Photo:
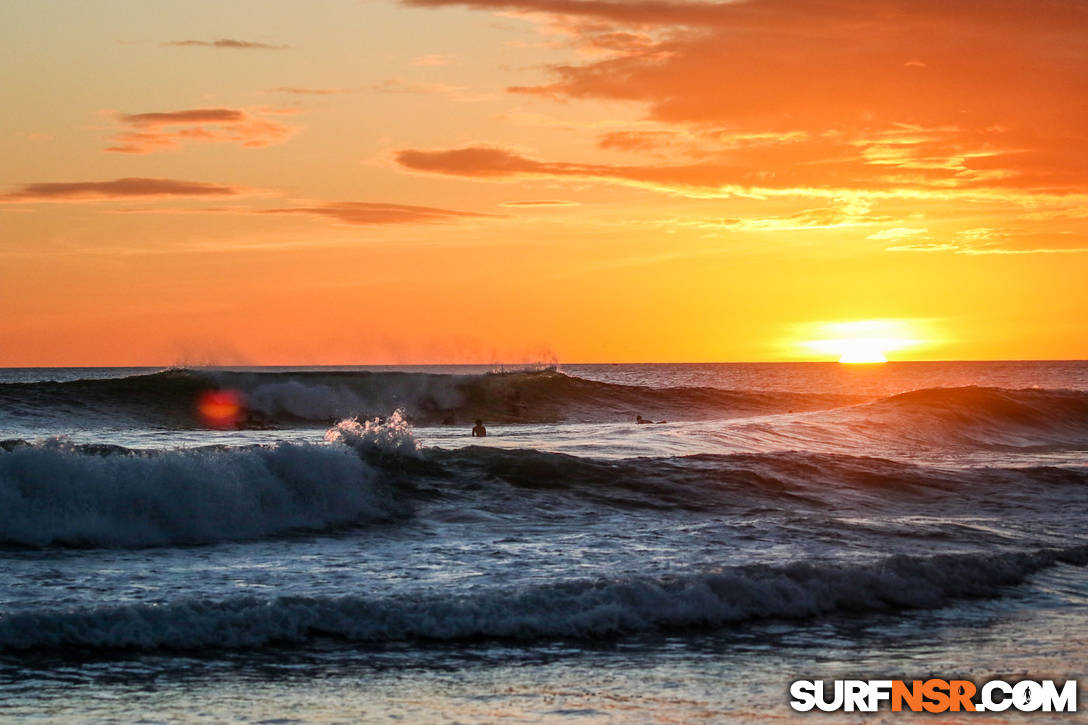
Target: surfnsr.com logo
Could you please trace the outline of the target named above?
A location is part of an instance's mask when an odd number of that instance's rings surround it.
[[[903,711],[936,713],[951,712],[999,712],[1011,709],[1023,712],[1075,712],[1077,708],[1077,680],[1067,680],[1060,687],[1052,680],[1008,682],[1001,680],[991,680],[979,686],[968,680],[927,679],[910,681],[896,680],[797,680],[790,685],[791,706],[795,711],[806,712],[816,709],[824,711],[875,712],[887,705],[893,713]]]

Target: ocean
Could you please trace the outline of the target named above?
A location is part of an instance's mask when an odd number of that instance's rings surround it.
[[[789,684],[795,679],[1075,679],[1088,681],[1088,362],[575,365],[509,371],[470,366],[204,369],[0,369],[0,720],[44,722],[445,723],[648,723],[913,720],[900,713],[803,715],[790,710]],[[1034,718],[1006,713],[966,721]],[[478,417],[489,435],[469,436]]]

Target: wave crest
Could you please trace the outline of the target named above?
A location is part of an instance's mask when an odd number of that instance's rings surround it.
[[[929,444],[946,444],[953,442],[970,445],[1020,447],[1051,445],[1088,445],[1088,392],[1067,390],[1027,389],[1016,390],[969,386],[968,387],[922,389],[889,397],[858,407],[864,421],[875,426],[893,426],[905,436]]]
[[[483,638],[527,640],[550,638],[600,638],[635,633],[697,628],[712,629],[747,620],[769,618],[804,619],[833,613],[866,612],[939,607],[958,599],[997,596],[1036,572],[1059,563],[1082,566],[1088,563],[1088,546],[1025,552],[920,556],[896,555],[871,563],[800,562],[782,566],[747,566],[659,579],[643,578],[565,582],[512,590],[486,589],[458,596],[424,592],[377,599],[358,596],[316,598],[284,597],[265,600],[248,597],[222,601],[196,600],[160,605],[137,604],[80,610],[49,610],[0,615],[0,650],[35,650],[77,647],[97,649],[128,648],[146,650],[256,647],[275,642],[300,642],[322,636],[371,643],[429,640],[450,641]]]
[[[201,394],[224,389],[236,393],[244,407],[237,423],[238,427],[268,427],[309,422],[329,424],[344,418],[386,416],[398,409],[416,424],[464,423],[480,417],[495,423],[602,422],[633,420],[637,413],[676,420],[693,420],[830,408],[862,400],[857,396],[722,390],[714,388],[680,387],[663,389],[592,381],[549,370],[471,375],[394,372],[242,372],[175,370],[116,379],[0,384],[0,411],[19,416],[51,416],[73,420],[102,419],[113,421],[127,418],[140,422],[182,428],[203,426],[197,407]]]
[[[282,444],[271,447],[181,450],[151,454],[113,447],[82,447],[56,440],[41,446],[15,446],[0,455],[0,542],[24,546],[131,547],[199,543],[260,538],[303,530],[313,531],[383,520],[404,515],[406,508],[384,481],[381,471],[349,447]]]
[[[20,441],[0,441],[0,543],[19,546],[136,547],[205,543],[275,537],[299,531],[322,531],[404,518],[431,500],[463,510],[482,510],[519,517],[527,515],[524,497],[508,497],[506,487],[570,498],[567,507],[707,511],[735,511],[756,508],[881,510],[900,505],[976,506],[981,492],[996,506],[1028,496],[1041,506],[1088,484],[1088,469],[1050,467],[941,469],[878,458],[792,451],[754,454],[704,454],[680,457],[604,460],[538,451],[472,447],[454,450],[420,449],[401,415],[383,421],[343,421],[327,433],[331,444],[282,444],[270,447],[208,448],[152,452],[107,445],[74,445],[61,439],[33,445]]]

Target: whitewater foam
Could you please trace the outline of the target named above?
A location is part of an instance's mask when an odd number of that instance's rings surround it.
[[[399,409],[387,418],[377,418],[361,422],[356,418],[342,420],[326,432],[324,437],[327,442],[334,443],[341,442],[366,455],[379,454],[384,455],[417,457],[421,448],[413,436],[403,409]]]

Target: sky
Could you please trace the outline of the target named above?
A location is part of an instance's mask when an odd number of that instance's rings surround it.
[[[727,2],[568,0],[241,0],[236,2],[137,0],[0,0],[0,366],[756,361],[835,360],[858,351],[899,359],[1088,359],[1088,3],[1072,0],[754,0]]]

